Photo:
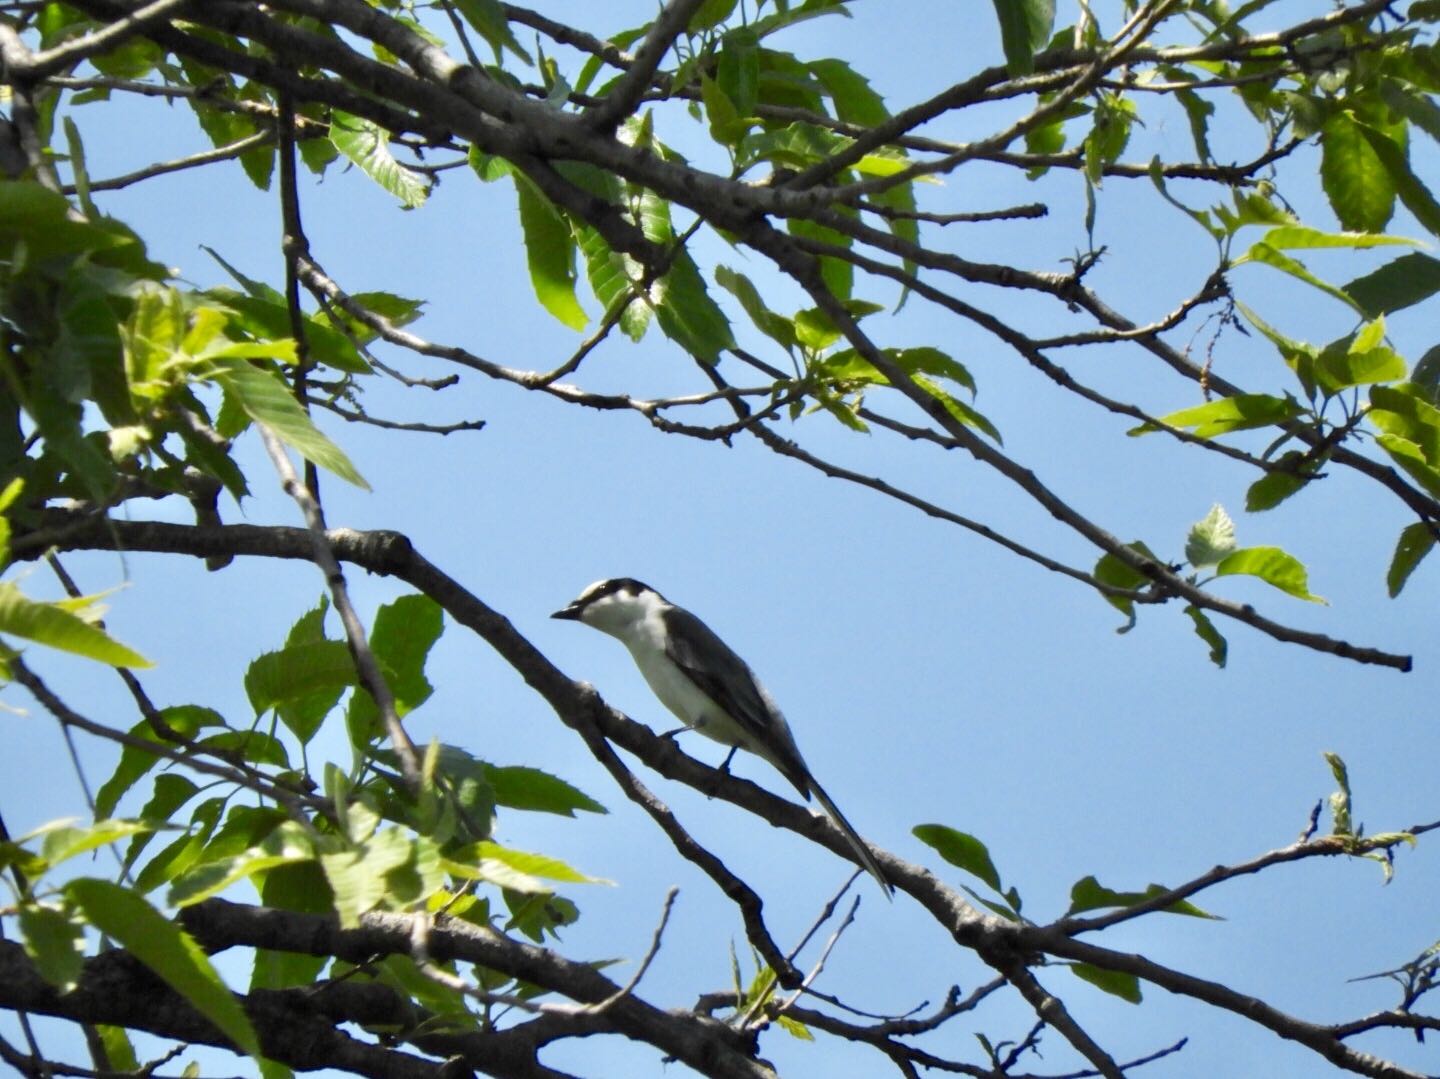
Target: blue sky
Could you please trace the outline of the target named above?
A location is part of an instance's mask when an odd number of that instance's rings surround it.
[[[1384,570],[1405,516],[1399,503],[1341,471],[1267,515],[1241,513],[1248,474],[1216,457],[1159,438],[1127,439],[1128,422],[1060,397],[1003,347],[915,300],[866,324],[883,344],[936,344],[966,362],[1010,453],[1106,528],[1178,559],[1187,527],[1220,501],[1235,515],[1242,545],[1279,544],[1304,561],[1324,608],[1239,580],[1222,590],[1282,621],[1416,656],[1408,676],[1322,656],[1227,623],[1229,667],[1215,670],[1179,609],[1147,609],[1131,634],[1101,599],[972,535],[774,456],[751,439],[727,448],[652,432],[639,417],[592,412],[469,376],[447,393],[377,391],[367,407],[397,419],[486,419],[485,431],[440,439],[371,432],[320,419],[375,487],[372,494],[325,482],[331,524],[405,530],[424,554],[505,615],[556,663],[643,723],[672,725],[616,641],[547,616],[593,579],[632,574],[698,613],[747,658],[785,710],[813,771],[865,836],[957,883],[975,885],[909,835],[913,825],[937,821],[980,836],[1036,921],[1060,915],[1074,881],[1091,874],[1118,890],[1179,881],[1292,841],[1332,783],[1321,751],[1336,750],[1349,762],[1358,817],[1374,833],[1434,819],[1435,567],[1422,566],[1398,601],[1385,597]],[[642,992],[665,1007],[729,985],[729,942],[746,947],[734,912],[613,789],[580,744],[485,646],[451,624],[431,660],[437,695],[409,720],[412,737],[458,743],[498,763],[544,766],[604,801],[613,813],[574,821],[504,815],[497,838],[617,882],[575,895],[585,914],[561,944],[571,957],[642,955],[668,886],[681,887],[675,918]],[[1435,940],[1436,860],[1426,843],[1400,854],[1392,884],[1368,861],[1299,864],[1228,884],[1196,900],[1226,921],[1155,918],[1096,939],[1253,994],[1317,1022],[1354,1017],[1395,1003],[1388,983],[1346,980],[1403,963]],[[336,170],[304,193],[306,224],[317,259],[349,290],[387,289],[431,301],[418,332],[514,366],[553,367],[578,341],[533,302],[508,187],[452,172],[423,209],[406,213],[360,173]],[[219,574],[155,555],[67,557],[87,591],[129,582],[112,600],[111,630],[159,664],[144,680],[159,704],[202,703],[244,721],[243,664],[274,646],[323,589],[313,566],[239,563]],[[856,5],[854,20],[818,19],[783,40],[803,58],[852,57],[893,106],[917,100],[1000,56],[988,4]],[[96,199],[199,285],[224,283],[204,243],[251,276],[281,282],[277,202],[234,171],[170,177]],[[1117,1060],[1141,1056],[1189,1035],[1188,1049],[1137,1075],[1324,1074],[1320,1060],[1240,1021],[1151,989],[1135,1009],[1053,968],[1039,974]],[[987,971],[902,896],[892,905],[863,884],[861,915],[832,955],[820,987],[865,1010],[894,1015],[987,979]],[[902,484],[1065,560],[1089,566],[1097,553],[972,460],[876,434],[856,436],[819,414],[798,421],[793,434],[816,452]],[[1147,181],[1108,181],[1101,195],[1097,237],[1111,249],[1092,281],[1140,322],[1160,316],[1204,280],[1214,256],[1201,231],[1161,205]],[[778,941],[796,940],[846,873],[839,861],[695,792],[646,777],[691,830],[761,892]],[[1061,175],[1032,186],[997,168],[975,166],[920,194],[930,210],[978,210],[1040,199],[1052,208],[1043,221],[954,228],[937,242],[968,257],[1054,271],[1084,243],[1079,178]],[[13,833],[84,809],[54,724],[34,712],[0,717],[16,753],[0,758],[3,810]],[[185,108],[144,103],[79,110],[92,176],[106,176],[204,147]],[[650,394],[699,385],[689,360],[655,331],[637,348],[620,341],[599,350],[576,378],[586,388]],[[1237,292],[1288,332],[1322,342],[1351,328],[1340,305],[1253,266],[1235,273]],[[1074,356],[1076,374],[1162,412],[1200,402],[1197,392],[1122,347]],[[784,1075],[873,1075],[882,1062],[824,1038],[806,1045],[772,1029],[762,1048]],[[548,1063],[604,1075],[683,1075],[642,1049],[608,1040],[551,1053]],[[940,1055],[973,1056],[975,1029],[996,1040],[1023,1037],[1034,1017],[1009,997],[925,1043]],[[1268,343],[1227,333],[1217,351],[1217,371],[1254,389],[1283,387],[1288,376]],[[128,727],[106,673],[40,659],[79,710]],[[246,447],[255,497],[227,520],[298,524],[254,443]],[[604,33],[640,22],[652,6],[553,4],[545,11]],[[1299,158],[1283,190],[1310,224],[1336,227],[1318,197],[1313,156]],[[1126,159],[1187,152],[1190,135],[1179,116],[1155,116]],[[1022,328],[1068,324],[1063,312],[976,292]],[[1394,317],[1391,334],[1411,361],[1431,345],[1424,307]],[[768,278],[760,261],[705,238],[696,257]],[[365,614],[398,593],[391,582],[350,574]],[[1412,1067],[1437,1069],[1411,1038],[1370,1043]],[[1078,1067],[1059,1038],[1047,1034],[1035,1071]],[[735,771],[780,792],[787,786],[761,761],[737,760]],[[677,114],[656,129],[688,153],[701,149]],[[112,748],[83,746],[92,783],[107,774]],[[1378,260],[1344,254],[1328,264],[1339,281]],[[987,115],[932,132],[959,138],[995,121]],[[684,748],[715,764],[724,750],[695,738]],[[857,293],[894,304],[891,285],[864,282]],[[55,586],[37,569],[25,587],[43,595]],[[415,375],[447,373],[427,361],[405,365]],[[1194,205],[1219,197],[1177,184]]]

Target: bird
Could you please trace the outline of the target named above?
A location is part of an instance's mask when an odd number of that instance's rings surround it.
[[[696,616],[634,578],[623,577],[597,581],[586,588],[571,603],[550,617],[578,621],[618,639],[625,645],[654,694],[687,727],[732,748],[720,769],[725,771],[738,748],[752,752],[774,766],[808,801],[813,795],[843,833],[862,866],[878,881],[888,898],[895,890],[879,867],[866,844],[811,773],[780,710],[748,666],[715,632]]]

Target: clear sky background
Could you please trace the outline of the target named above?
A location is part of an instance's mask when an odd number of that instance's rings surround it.
[[[672,724],[615,640],[548,616],[595,578],[635,575],[699,614],[749,661],[783,707],[814,773],[867,838],[958,883],[978,886],[911,836],[914,825],[939,821],[980,837],[1037,922],[1062,914],[1073,882],[1090,874],[1117,890],[1180,881],[1293,841],[1332,782],[1321,751],[1338,751],[1350,766],[1357,820],[1376,833],[1440,818],[1435,786],[1436,566],[1423,565],[1398,601],[1385,597],[1384,571],[1405,516],[1399,502],[1341,470],[1270,514],[1242,513],[1250,472],[1162,437],[1127,439],[1128,422],[1061,396],[994,340],[915,300],[866,324],[883,345],[936,344],[968,365],[1009,452],[1102,526],[1178,560],[1187,528],[1219,501],[1235,516],[1241,545],[1278,544],[1304,561],[1323,608],[1233,577],[1216,589],[1286,623],[1416,656],[1413,674],[1360,666],[1219,622],[1230,641],[1229,667],[1217,671],[1178,606],[1144,610],[1133,633],[1098,596],[954,527],[776,457],[752,439],[728,447],[655,433],[637,416],[586,411],[471,375],[443,394],[377,388],[366,408],[393,419],[486,419],[484,431],[441,438],[380,433],[319,418],[374,486],[371,494],[324,482],[331,525],[403,530],[429,558],[502,613],[571,676],[593,682],[613,705],[662,730]],[[736,913],[613,788],[581,744],[483,643],[450,624],[431,659],[436,695],[407,722],[413,737],[461,744],[495,763],[539,765],[578,785],[613,811],[575,821],[506,813],[496,837],[616,882],[575,892],[584,914],[560,945],[573,958],[643,955],[669,885],[681,888],[672,926],[641,991],[658,1006],[688,1006],[696,993],[729,987],[729,942],[746,949]],[[1440,858],[1427,838],[1400,854],[1389,886],[1371,861],[1310,862],[1229,883],[1196,900],[1225,921],[1155,917],[1098,938],[1324,1023],[1395,1004],[1389,982],[1349,980],[1403,963],[1439,937]],[[516,367],[551,368],[579,341],[532,300],[510,187],[451,172],[423,209],[406,213],[361,173],[335,167],[320,185],[305,181],[304,216],[316,258],[350,291],[384,289],[430,301],[419,332]],[[245,720],[244,663],[275,646],[324,588],[314,566],[240,561],[218,574],[170,557],[98,555],[65,559],[87,592],[129,582],[112,601],[111,631],[159,664],[143,681],[158,704],[200,703]],[[1001,58],[989,4],[918,2],[854,4],[854,18],[810,21],[776,42],[803,57],[849,59],[898,108]],[[228,283],[202,243],[254,278],[282,282],[277,196],[255,191],[236,168],[169,177],[96,199],[197,285]],[[1151,1077],[1330,1074],[1320,1059],[1242,1021],[1151,989],[1135,1008],[1054,969],[1039,974],[1105,1048],[1126,1061],[1190,1037],[1185,1051],[1136,1072]],[[900,1014],[986,980],[989,972],[903,896],[890,905],[863,881],[860,917],[833,953],[819,987],[870,1013]],[[855,435],[822,414],[800,419],[793,434],[818,453],[899,483],[1066,561],[1091,566],[1098,554],[969,458],[881,434]],[[1209,239],[1157,198],[1148,180],[1106,182],[1096,232],[1110,251],[1090,282],[1139,323],[1158,318],[1200,285],[1214,264]],[[693,833],[761,892],[777,940],[796,941],[847,873],[839,860],[718,802],[645,774]],[[1068,172],[1029,186],[1009,171],[976,164],[919,193],[925,208],[952,212],[1045,201],[1046,220],[953,228],[929,241],[970,258],[1054,271],[1084,246],[1081,180]],[[0,807],[15,834],[85,807],[55,724],[34,710],[1,716]],[[205,148],[187,108],[145,103],[90,106],[76,114],[95,178]],[[589,389],[652,395],[701,385],[689,359],[654,329],[641,346],[607,344],[575,379]],[[1323,342],[1352,328],[1341,305],[1255,266],[1233,274],[1239,296],[1294,336]],[[1200,402],[1198,391],[1125,347],[1073,355],[1081,379],[1134,394],[1156,414]],[[806,1045],[772,1029],[761,1048],[786,1076],[885,1075],[884,1060],[825,1038]],[[1034,1015],[1004,995],[922,1043],[940,1055],[976,1058],[974,1030],[996,1041],[1024,1037]],[[553,1066],[603,1077],[689,1074],[619,1040],[588,1041],[546,1055]],[[108,673],[43,656],[36,663],[81,711],[123,727],[134,722]],[[1289,375],[1268,343],[1227,330],[1216,350],[1217,372],[1252,389],[1284,389]],[[226,520],[299,524],[248,435],[252,498]],[[604,34],[648,19],[653,3],[545,3],[545,12]],[[1332,229],[1309,151],[1285,166],[1283,191],[1308,223]],[[1183,116],[1149,115],[1126,160],[1192,153]],[[758,259],[706,237],[696,256],[749,272],[778,310],[800,305]],[[974,289],[965,294],[1030,331],[1072,325],[1057,307]],[[1433,303],[1393,316],[1391,334],[1412,363],[1433,343]],[[1358,1041],[1420,1070],[1439,1071],[1434,1049],[1399,1037]],[[1028,1071],[1059,1072],[1081,1067],[1059,1037],[1048,1033]],[[677,111],[657,117],[659,137],[696,156],[703,148]],[[349,574],[364,614],[399,594],[393,582]],[[939,124],[930,134],[960,139],[992,128],[1001,109]],[[1219,157],[1253,158],[1252,131],[1219,124]],[[1343,282],[1379,261],[1346,253],[1313,264]],[[114,765],[112,746],[81,745],[92,784]],[[734,770],[781,793],[787,785],[753,758]],[[893,285],[857,279],[857,295],[895,305]],[[1330,5],[1287,3],[1265,13],[1275,22]],[[717,765],[723,748],[682,738],[685,749]],[[1219,194],[1177,183],[1173,193],[1204,206]],[[25,584],[33,595],[59,594],[39,568]],[[186,519],[184,508],[138,505],[130,512]],[[342,731],[314,749],[348,761]],[[244,1063],[206,1055],[208,1072],[232,1074]],[[1416,147],[1422,176],[1437,177],[1429,147]],[[436,376],[448,369],[405,359],[407,372]],[[763,348],[732,306],[741,341]]]

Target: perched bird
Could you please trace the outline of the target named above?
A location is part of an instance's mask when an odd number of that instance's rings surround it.
[[[812,776],[799,751],[786,720],[746,663],[694,614],[671,603],[653,589],[633,578],[619,578],[593,583],[565,608],[552,614],[551,618],[576,620],[615,637],[625,644],[653,692],[687,727],[732,748],[721,769],[727,767],[736,748],[744,748],[769,762],[809,800],[812,793],[844,834],[863,867],[878,880],[888,896],[894,892],[863,840]]]

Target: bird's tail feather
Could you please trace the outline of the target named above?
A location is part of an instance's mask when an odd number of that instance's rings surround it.
[[[808,787],[820,803],[829,817],[844,834],[848,842],[864,869],[872,875],[881,886],[887,898],[893,898],[894,887],[884,875],[871,853],[866,843],[823,789],[811,777]]]

